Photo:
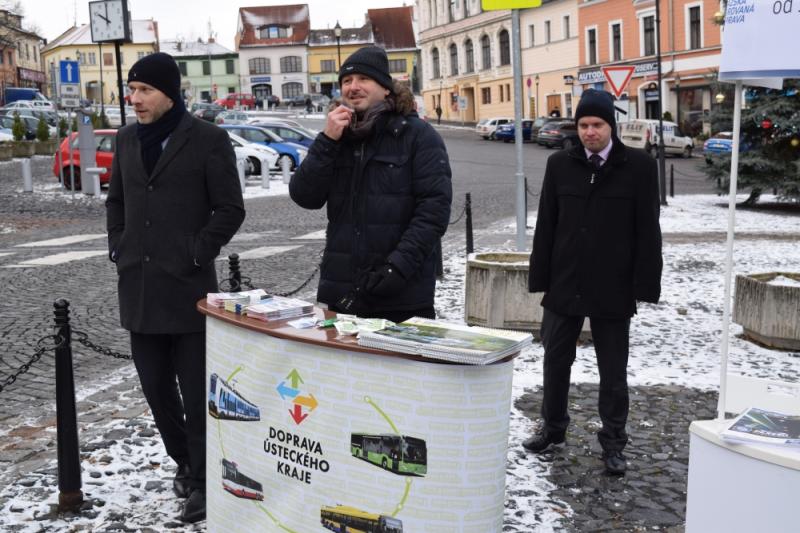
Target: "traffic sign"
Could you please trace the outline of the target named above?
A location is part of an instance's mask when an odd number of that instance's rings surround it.
[[[634,72],[635,68],[634,66],[611,66],[607,67],[603,67],[602,71],[612,90],[612,91],[618,99],[626,88]]]
[[[80,107],[79,102],[79,98],[68,98],[62,97],[61,100],[61,105],[65,108],[76,108]]]
[[[61,84],[80,84],[80,78],[78,61],[64,60],[60,60],[60,78],[59,80]]]
[[[60,84],[60,94],[64,97],[74,97],[79,98],[79,86],[76,84]]]

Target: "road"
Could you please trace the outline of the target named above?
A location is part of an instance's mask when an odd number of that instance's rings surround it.
[[[37,340],[52,332],[54,300],[61,298],[69,300],[73,328],[87,333],[91,342],[121,353],[129,352],[128,334],[119,327],[115,270],[106,258],[105,213],[102,201],[55,189],[50,158],[37,157],[32,160],[35,194],[23,194],[19,160],[0,164],[0,286],[4,287],[0,307],[0,385],[33,357]],[[325,224],[324,211],[302,211],[286,195],[247,199],[247,219],[236,238],[223,250],[223,257],[234,252],[252,256],[242,261],[243,274],[250,277],[254,285],[275,293],[295,289],[313,273],[322,249]],[[469,130],[443,127],[439,129],[446,143],[453,171],[454,196],[452,218],[456,218],[463,209],[465,193],[472,193],[474,227],[478,231],[501,219],[512,219],[515,215],[515,145],[482,140]],[[54,355],[51,349],[24,374],[0,393],[0,425],[11,428],[54,417]],[[129,363],[81,347],[74,346],[76,390],[100,387],[110,373]],[[528,143],[523,147],[532,209],[534,209],[547,157],[554,151]],[[708,181],[676,175],[677,193],[707,193],[713,190]],[[699,176],[700,157],[689,160],[668,159],[680,173]],[[463,219],[450,228],[444,244],[463,248]],[[11,466],[32,449],[0,454],[0,468]],[[298,296],[313,299],[316,285],[315,279]],[[218,264],[219,278],[228,277],[222,260]],[[321,129],[321,121],[308,121],[307,125]]]

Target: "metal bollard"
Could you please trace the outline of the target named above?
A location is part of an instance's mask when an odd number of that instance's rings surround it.
[[[291,179],[291,173],[290,175],[291,165],[291,160],[290,156],[284,156],[280,159],[282,175],[284,184],[289,184]]]
[[[21,162],[22,173],[23,177],[23,192],[33,192],[32,176],[30,158],[24,158]]]
[[[241,282],[241,274],[240,269],[239,258],[238,254],[234,253],[228,256],[229,262],[229,268],[231,283],[231,292],[236,292],[240,291],[242,287]]]
[[[674,179],[674,164],[670,164],[670,197],[674,197],[674,186],[675,188]]]
[[[81,489],[81,474],[78,439],[71,344],[71,327],[69,321],[69,302],[63,299],[54,301],[56,333],[65,340],[55,351],[57,430],[57,455],[58,461],[59,511],[76,511],[83,504],[83,495]]]
[[[474,247],[473,232],[472,221],[471,198],[471,193],[466,193],[465,209],[466,221],[466,242],[467,254],[470,254],[474,252]]]
[[[270,189],[269,179],[270,181],[270,173],[269,160],[265,157],[260,158],[261,173],[262,183],[261,185],[262,189]]]
[[[86,169],[86,173],[90,175],[91,179],[92,187],[91,191],[87,194],[92,194],[95,196],[100,196],[101,192],[100,179],[100,174],[107,172],[107,168],[103,167],[91,167]]]
[[[237,170],[241,188],[243,194],[245,193],[246,187],[245,177],[246,159],[237,159],[236,163],[237,165]]]

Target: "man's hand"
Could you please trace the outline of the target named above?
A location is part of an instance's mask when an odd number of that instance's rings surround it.
[[[344,105],[340,105],[327,115],[326,124],[323,133],[332,140],[337,141],[341,138],[344,130],[350,125],[354,111]]]
[[[366,281],[365,290],[369,293],[375,296],[391,296],[400,293],[406,286],[406,280],[393,264],[387,263],[380,267],[369,273]]]

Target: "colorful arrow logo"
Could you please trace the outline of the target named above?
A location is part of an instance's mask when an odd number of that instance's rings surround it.
[[[313,394],[301,395],[299,387],[304,381],[297,370],[294,369],[277,385],[276,390],[283,400],[292,399],[292,408],[288,410],[291,417],[297,425],[301,424],[318,405],[318,402]],[[287,385],[286,379],[291,383]]]

